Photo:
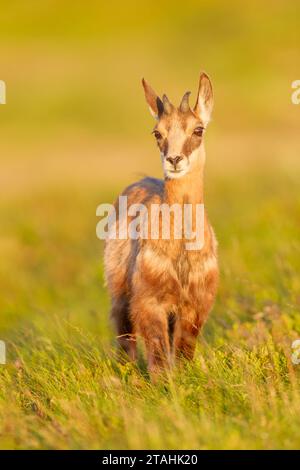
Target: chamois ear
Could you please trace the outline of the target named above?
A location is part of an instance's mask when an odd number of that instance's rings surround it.
[[[199,85],[197,99],[194,109],[194,113],[200,118],[205,126],[209,122],[211,115],[213,107],[213,91],[211,81],[206,73],[202,72],[200,75]]]
[[[155,119],[159,118],[163,112],[164,108],[163,102],[162,101],[148,83],[143,78],[142,80],[142,84],[144,89],[145,95],[146,100],[149,106],[150,111],[152,115]]]

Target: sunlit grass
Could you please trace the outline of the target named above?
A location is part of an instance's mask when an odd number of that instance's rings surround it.
[[[300,448],[300,366],[291,364],[291,342],[300,337],[299,115],[300,108],[291,104],[291,84],[299,70],[299,6],[292,2],[255,2],[217,1],[159,2],[159,7],[134,1],[107,3],[95,1],[87,5],[57,0],[18,2],[13,0],[1,6],[0,27],[1,79],[7,83],[7,104],[0,107],[0,224],[0,338],[7,344],[7,365],[0,365],[0,447],[40,449],[127,448],[213,449],[274,448]],[[176,104],[187,89],[192,91],[191,104],[195,98],[199,71],[205,69],[211,77],[215,88],[215,109],[207,137],[207,171],[205,181],[205,203],[219,241],[221,275],[218,299],[197,346],[195,362],[177,367],[169,378],[154,386],[150,383],[142,355],[137,366],[119,364],[115,359],[115,337],[108,318],[109,302],[103,279],[102,243],[96,237],[96,207],[103,202],[111,202],[124,187],[143,174],[161,175],[159,157],[150,135],[153,124],[145,103],[140,81],[144,75],[160,94],[166,92]]]
[[[44,192],[19,202],[17,211],[12,210],[16,204],[4,206],[6,236],[1,245],[1,287],[5,294],[1,301],[2,338],[7,342],[8,364],[0,369],[1,448],[296,448],[299,444],[299,370],[291,362],[291,342],[300,336],[299,310],[299,227],[297,220],[300,202],[297,187],[291,179],[275,173],[269,175],[268,182],[256,173],[237,182],[214,179],[214,186],[208,189],[207,203],[218,237],[220,246],[221,280],[218,300],[198,345],[195,362],[181,366],[163,383],[152,386],[142,362],[137,366],[118,364],[115,359],[113,334],[108,317],[109,304],[102,276],[102,244],[95,236],[96,219],[94,210],[99,200],[109,199],[114,195],[104,194],[91,187],[88,193]],[[271,188],[278,183],[290,190],[273,192]]]

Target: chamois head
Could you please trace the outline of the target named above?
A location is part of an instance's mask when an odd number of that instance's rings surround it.
[[[189,98],[190,92],[185,93],[178,108],[173,105],[165,94],[161,99],[144,79],[142,81],[145,93],[146,100],[149,106],[151,113],[157,121],[153,131],[155,137],[160,150],[165,176],[168,178],[179,178],[188,173],[202,156],[199,150],[203,141],[203,134],[209,121],[213,105],[213,97],[212,86],[209,78],[205,73],[201,73],[199,83],[198,93],[196,103],[192,110],[189,105]]]

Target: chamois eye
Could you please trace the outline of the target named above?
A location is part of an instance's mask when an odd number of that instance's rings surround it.
[[[194,130],[193,134],[200,137],[203,135],[204,128],[199,126],[200,127],[196,127]]]
[[[158,140],[162,138],[162,135],[156,130],[154,131],[153,132],[153,133],[156,139]]]

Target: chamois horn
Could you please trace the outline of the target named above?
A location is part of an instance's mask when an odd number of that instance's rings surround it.
[[[162,98],[163,99],[163,103],[164,111],[166,114],[171,114],[171,113],[174,108],[174,107],[170,101],[169,101],[168,97],[164,94]]]
[[[187,91],[184,95],[182,99],[180,104],[179,109],[182,112],[188,112],[190,108],[189,103],[189,95],[192,93],[189,91]]]

